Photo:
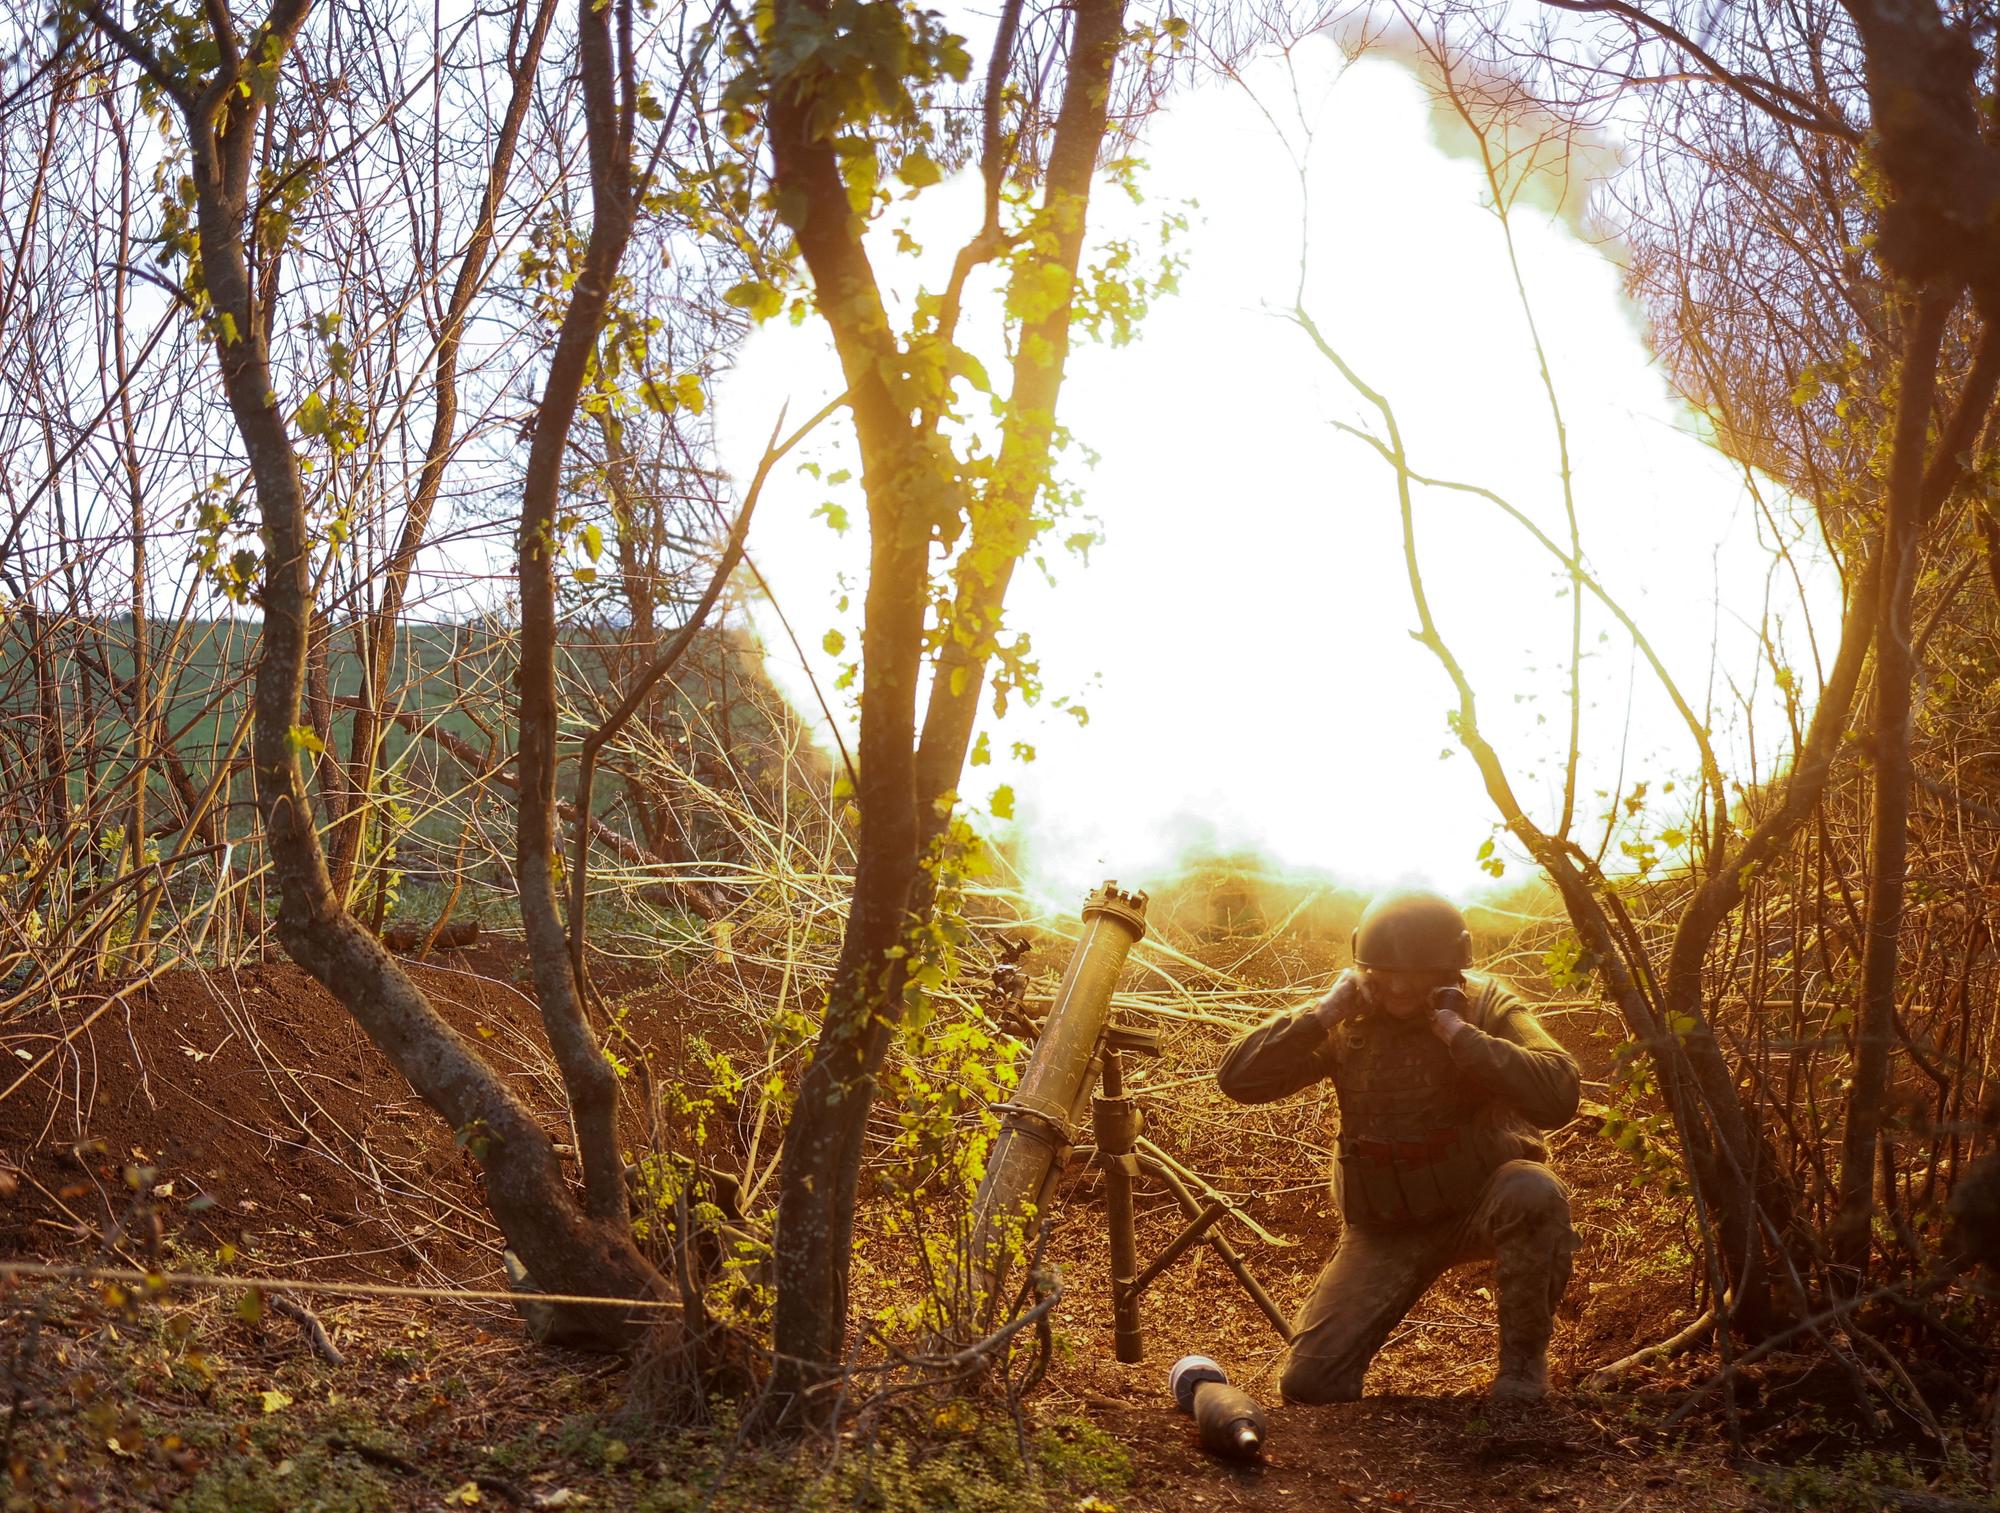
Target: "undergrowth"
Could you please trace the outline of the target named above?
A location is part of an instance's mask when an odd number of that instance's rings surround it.
[[[6,1512],[141,1506],[185,1513],[361,1513],[416,1507],[599,1507],[678,1513],[682,1510],[867,1509],[883,1513],[1111,1508],[1132,1479],[1125,1449],[1086,1420],[1057,1416],[1014,1418],[997,1402],[959,1398],[908,1404],[872,1438],[761,1446],[740,1436],[726,1403],[703,1430],[670,1429],[631,1410],[621,1369],[579,1370],[579,1360],[446,1322],[412,1351],[393,1310],[329,1304],[321,1316],[347,1350],[343,1367],[317,1361],[287,1322],[264,1314],[252,1319],[226,1295],[124,1299],[116,1304],[63,1289],[18,1287],[0,1301],[0,1379],[21,1391],[18,1405],[6,1403]]]

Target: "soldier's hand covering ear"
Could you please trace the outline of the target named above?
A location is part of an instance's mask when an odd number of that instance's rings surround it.
[[[1448,1045],[1467,1024],[1460,1012],[1467,1006],[1467,998],[1462,988],[1454,985],[1437,988],[1431,995],[1432,1012],[1430,1022],[1433,1032]]]
[[[1350,968],[1343,971],[1315,1009],[1315,1015],[1329,1032],[1343,1021],[1363,1011],[1368,1005],[1368,995],[1364,975],[1355,969]]]

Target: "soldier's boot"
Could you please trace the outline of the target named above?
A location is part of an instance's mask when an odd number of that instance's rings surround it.
[[[1488,1391],[1495,1402],[1528,1403],[1545,1399],[1549,1389],[1547,1351],[1553,1328],[1553,1310],[1548,1304],[1546,1295],[1516,1288],[1512,1298],[1503,1285],[1499,1307],[1500,1345],[1499,1370]]]
[[[1488,1393],[1496,1402],[1539,1402],[1549,1391],[1547,1356],[1557,1307],[1567,1287],[1576,1239],[1569,1222],[1568,1199],[1553,1179],[1521,1183],[1508,1212],[1496,1216],[1495,1239],[1500,1345],[1499,1370]]]

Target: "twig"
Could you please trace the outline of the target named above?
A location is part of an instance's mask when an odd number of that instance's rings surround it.
[[[332,1449],[353,1454],[367,1462],[408,1475],[422,1476],[422,1469],[409,1459],[391,1450],[364,1442],[336,1435],[327,1437],[326,1444]]]
[[[483,1491],[491,1493],[516,1506],[527,1506],[530,1500],[528,1494],[518,1485],[507,1478],[491,1473],[474,1473],[467,1479]]]
[[[201,1287],[217,1290],[255,1288],[272,1297],[280,1293],[321,1291],[360,1296],[412,1299],[446,1302],[490,1302],[516,1304],[520,1295],[511,1291],[433,1288],[315,1279],[294,1279],[179,1272],[146,1272],[135,1269],[70,1266],[0,1260],[0,1280],[21,1277],[84,1281],[111,1281],[136,1285],[160,1284]],[[677,1300],[537,1293],[534,1300],[552,1305],[613,1307],[622,1309],[680,1311],[682,1306]]]
[[[318,1316],[303,1304],[284,1294],[276,1294],[269,1299],[272,1309],[299,1324],[308,1336],[315,1352],[329,1365],[339,1367],[346,1365],[346,1357],[334,1343]]]
[[[1645,1365],[1670,1359],[1689,1350],[1705,1338],[1715,1325],[1716,1311],[1711,1307],[1678,1332],[1666,1339],[1647,1346],[1590,1373],[1581,1384],[1583,1390],[1595,1392],[1609,1390],[1618,1380]]]

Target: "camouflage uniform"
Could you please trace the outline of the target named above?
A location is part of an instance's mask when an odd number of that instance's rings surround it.
[[[1312,1403],[1358,1399],[1369,1362],[1396,1325],[1445,1269],[1474,1259],[1496,1259],[1502,1362],[1495,1395],[1539,1396],[1555,1307],[1567,1284],[1575,1243],[1566,1188],[1547,1166],[1548,1149],[1539,1134],[1573,1118],[1579,1095],[1578,1067],[1513,994],[1488,978],[1467,974],[1463,1027],[1447,1045],[1433,1030],[1426,1013],[1405,1021],[1369,1008],[1327,1031],[1312,1007],[1274,1017],[1233,1044],[1216,1074],[1223,1093],[1241,1103],[1272,1102],[1331,1077],[1341,1113],[1335,1186],[1343,1219],[1342,1239],[1294,1322],[1295,1337],[1280,1387],[1288,1399]]]

